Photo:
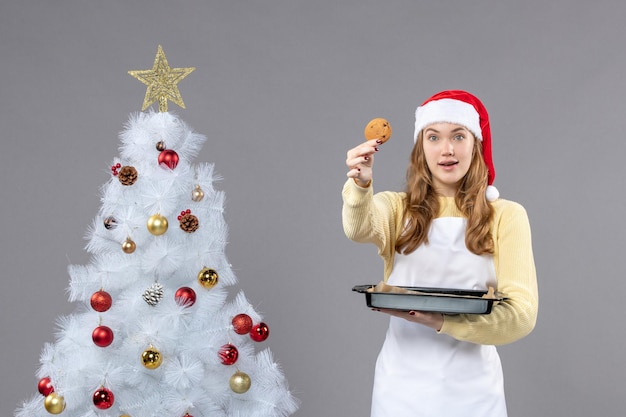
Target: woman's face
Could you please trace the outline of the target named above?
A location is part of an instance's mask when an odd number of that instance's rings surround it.
[[[467,173],[471,163],[475,138],[469,130],[461,125],[449,123],[436,123],[423,128],[423,145],[426,161],[432,176],[433,186],[438,193],[449,198],[454,196],[462,180]]]

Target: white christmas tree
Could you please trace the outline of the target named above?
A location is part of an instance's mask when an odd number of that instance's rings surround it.
[[[256,352],[257,343],[267,339],[270,330],[241,291],[230,298],[227,289],[236,283],[236,278],[226,258],[227,226],[223,217],[224,193],[214,188],[217,177],[210,163],[191,164],[207,138],[191,130],[180,118],[166,111],[168,99],[185,108],[176,84],[195,68],[170,68],[159,45],[153,69],[129,72],[148,86],[142,112],[132,116],[121,135],[120,155],[111,164],[111,177],[102,188],[102,206],[88,232],[86,249],[92,256],[87,266],[70,265],[70,301],[78,303],[75,312],[59,319],[55,343],[46,344],[40,358],[41,365],[37,373],[39,393],[16,409],[15,417],[37,417],[58,414],[74,417],[191,417],[226,416],[288,416],[297,410],[297,401],[290,392],[282,372],[268,348]],[[156,100],[160,111],[146,111]]]

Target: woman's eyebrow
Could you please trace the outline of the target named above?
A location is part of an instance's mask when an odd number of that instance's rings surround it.
[[[460,127],[455,128],[450,131],[451,133],[462,132],[469,132],[467,131],[469,130],[462,126],[458,126]],[[441,132],[433,128],[429,127],[424,130],[424,133],[429,133],[427,132],[431,131],[438,134]]]

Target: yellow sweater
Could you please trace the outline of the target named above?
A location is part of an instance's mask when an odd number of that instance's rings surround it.
[[[538,306],[537,280],[532,250],[530,226],[525,209],[515,202],[499,199],[491,203],[495,211],[492,227],[492,233],[495,249],[493,257],[499,292],[503,293],[507,298],[493,307],[492,312],[486,315],[444,315],[444,323],[440,332],[451,336],[456,339],[480,344],[499,345],[510,343],[522,338],[531,332],[536,322]],[[373,187],[361,188],[350,178],[345,184],[343,190],[343,208],[342,212],[344,232],[349,239],[358,242],[375,244],[384,262],[384,279],[387,280],[393,268],[395,252],[395,241],[402,228],[405,193],[389,192],[373,193]],[[442,198],[439,217],[463,217],[456,206],[453,198]]]

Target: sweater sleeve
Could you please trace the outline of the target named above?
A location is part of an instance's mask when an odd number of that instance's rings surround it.
[[[494,261],[499,292],[503,293],[507,299],[493,306],[491,314],[485,315],[444,315],[444,323],[440,332],[447,334],[459,340],[482,344],[499,345],[510,343],[522,338],[529,334],[535,326],[538,308],[538,294],[536,274],[532,250],[530,226],[526,212],[521,205],[508,201],[500,200],[496,203],[502,206],[496,213],[494,220],[493,233],[495,250]]]
[[[395,238],[402,216],[401,206],[402,202],[402,193],[384,192],[374,194],[372,186],[364,188],[357,185],[352,179],[348,179],[344,185],[342,193],[343,202],[342,215],[342,220],[344,232],[349,239],[361,243],[372,243],[377,246],[379,255],[383,258],[385,265],[384,277],[387,278],[391,271],[395,250]]]

